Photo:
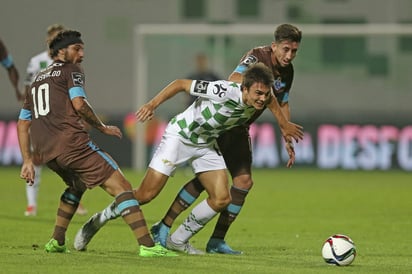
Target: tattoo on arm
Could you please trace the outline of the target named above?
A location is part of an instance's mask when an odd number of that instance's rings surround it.
[[[78,112],[85,121],[91,126],[99,130],[102,130],[104,126],[103,122],[100,119],[96,114],[92,108],[86,100],[84,100],[84,102],[81,107],[81,108],[77,110]]]

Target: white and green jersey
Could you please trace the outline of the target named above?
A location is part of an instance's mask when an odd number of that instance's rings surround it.
[[[32,57],[30,60],[26,70],[26,75],[24,83],[26,85],[30,85],[33,81],[36,75],[42,70],[46,68],[51,64],[53,63],[53,61],[49,56],[47,51],[44,51]]]
[[[190,94],[200,97],[183,112],[173,117],[166,128],[167,133],[180,135],[185,143],[200,145],[203,144],[209,144],[215,140],[221,133],[237,126],[244,124],[255,112],[255,107],[245,105],[242,99],[241,84],[221,80],[212,82],[200,80],[193,80],[190,90]]]

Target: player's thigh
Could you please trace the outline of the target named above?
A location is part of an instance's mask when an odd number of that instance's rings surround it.
[[[158,195],[161,191],[165,185],[169,177],[168,176],[149,167],[146,172],[144,177],[138,188],[134,190],[134,194],[136,199],[142,204],[148,203]]]
[[[236,127],[222,134],[217,140],[220,150],[224,158],[227,168],[231,174],[232,178],[242,175],[247,174],[251,174],[252,157],[251,142],[250,136],[247,127]]]
[[[214,170],[203,172],[197,174],[198,178],[207,192],[210,198],[218,200],[225,199],[229,198],[229,189],[228,178],[226,169],[221,169],[219,170]]]
[[[80,179],[79,175],[75,172],[58,162],[56,158],[46,163],[47,167],[49,168],[57,174],[63,181],[68,187],[76,191],[83,193],[87,188],[86,184],[83,183]]]
[[[210,171],[226,169],[226,165],[224,160],[222,156],[216,143],[213,143],[205,147],[192,147],[191,149],[193,150],[191,162],[192,168],[195,174],[197,175],[201,173]]]
[[[183,163],[188,161],[192,157],[195,152],[193,146],[189,146],[183,143],[179,137],[165,133],[152,158],[149,164],[149,167],[159,172],[168,176],[172,176],[175,172],[177,167]]]
[[[132,187],[131,185],[126,179],[119,169],[115,170],[112,174],[105,182],[101,184],[101,186],[106,192],[112,196],[116,196],[126,191],[132,191]]]
[[[59,156],[55,159],[57,164],[67,170],[66,175],[68,177],[65,181],[66,183],[73,177],[79,180],[89,188],[101,185],[106,182],[119,167],[115,160],[106,152],[102,150],[94,144],[90,142],[87,146],[82,147],[75,151],[71,151],[65,154]]]

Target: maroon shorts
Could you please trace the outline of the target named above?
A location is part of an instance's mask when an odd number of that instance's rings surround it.
[[[114,171],[118,169],[118,165],[110,155],[101,149],[91,141],[89,143],[76,149],[60,155],[51,161],[47,162],[47,166],[59,175],[67,185],[83,191],[87,188],[89,189],[102,184],[112,175]]]
[[[248,127],[244,126],[240,126],[231,129],[220,135],[217,140],[219,147],[232,178],[244,174],[251,174],[252,157],[251,144],[250,136],[248,131]]]

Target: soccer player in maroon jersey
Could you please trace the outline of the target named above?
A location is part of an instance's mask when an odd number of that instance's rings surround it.
[[[246,125],[233,128],[219,136],[217,141],[228,169],[231,174],[233,182],[230,192],[232,200],[228,207],[221,212],[214,231],[206,247],[207,253],[241,254],[243,252],[234,250],[224,241],[226,233],[240,211],[247,195],[253,184],[251,173],[252,154],[250,144],[249,125],[259,117],[263,110],[257,112]],[[291,24],[284,24],[277,27],[274,34],[275,38],[271,45],[254,48],[244,55],[235,70],[228,79],[235,82],[242,82],[243,74],[250,65],[260,62],[270,68],[274,76],[273,89],[277,100],[272,100],[268,107],[273,114],[280,109],[281,114],[275,116],[280,123],[284,119],[290,120],[288,98],[293,78],[293,67],[291,62],[295,57],[300,44],[302,35],[300,30]],[[162,220],[154,225],[151,230],[155,242],[160,242],[163,246],[167,246],[166,241],[173,222],[178,215],[192,204],[204,189],[198,178],[194,178],[182,188]],[[95,214],[86,222],[76,235],[75,243],[79,243],[78,248],[84,248],[99,229],[109,220],[117,218],[118,213],[114,202],[101,212]],[[294,163],[295,157],[292,136],[280,128],[285,139],[286,149],[290,157],[286,167],[291,167]],[[294,138],[297,140],[302,138]]]
[[[133,232],[140,247],[140,256],[150,257],[159,256],[175,256],[176,254],[153,242],[149,232],[142,212],[138,203],[133,194],[131,185],[123,175],[114,159],[94,143],[86,130],[82,121],[84,121],[104,134],[121,138],[122,134],[118,127],[104,124],[96,114],[86,98],[86,94],[84,89],[85,77],[83,70],[80,65],[84,56],[84,45],[79,32],[71,30],[65,30],[57,34],[49,44],[50,54],[54,62],[36,76],[25,99],[18,121],[18,131],[19,143],[23,158],[23,162],[20,175],[28,184],[32,184],[35,176],[34,165],[46,165],[60,176],[67,186],[60,198],[53,235],[49,242],[45,246],[45,251],[64,253],[68,251],[66,244],[66,231],[86,189],[91,189],[98,186],[114,197],[123,218]]]
[[[29,92],[31,84],[37,74],[43,69],[47,68],[53,61],[50,56],[48,48],[38,54],[32,57],[29,62],[26,71],[26,76],[24,82],[25,93]],[[26,191],[27,205],[26,209],[24,213],[25,216],[36,216],[38,207],[37,205],[38,195],[40,187],[42,166],[35,166],[35,175],[33,186],[26,185]],[[66,28],[60,24],[53,24],[47,27],[46,45],[48,44],[47,41],[51,41],[55,35]],[[80,203],[76,212],[77,214],[82,215],[86,215],[87,211]]]
[[[218,139],[218,144],[232,178],[233,184],[230,190],[232,200],[229,206],[220,215],[210,239],[207,244],[206,249],[207,253],[241,254],[241,251],[234,250],[226,243],[224,239],[229,228],[238,215],[253,184],[251,168],[252,162],[252,151],[250,146],[249,125],[257,119],[264,110],[257,112],[247,125],[234,128],[220,135]],[[278,103],[285,117],[290,121],[289,94],[291,89],[294,73],[292,62],[296,56],[302,37],[302,33],[296,26],[289,24],[282,24],[277,27],[274,33],[274,41],[269,45],[256,47],[248,51],[241,59],[239,64],[228,78],[233,81],[241,82],[243,73],[249,66],[258,62],[262,62],[272,70],[275,80],[273,84],[273,90],[277,99],[272,102],[274,104]],[[167,236],[174,221],[180,213],[191,205],[204,189],[198,178],[194,178],[181,189],[162,220],[155,224],[151,229],[154,239],[165,246]],[[287,167],[291,167],[295,159],[295,155],[292,138],[288,138],[285,143],[289,158]]]

